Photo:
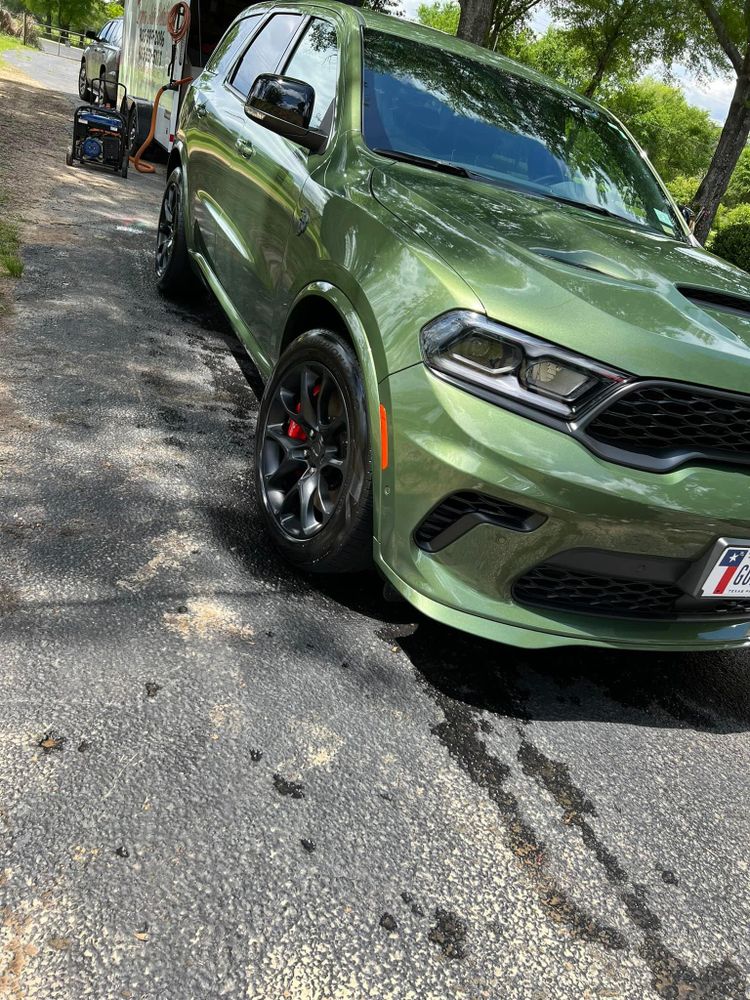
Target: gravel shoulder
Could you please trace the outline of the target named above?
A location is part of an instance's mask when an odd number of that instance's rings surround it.
[[[214,307],[188,313],[164,301],[153,291],[151,254],[163,175],[122,178],[63,165],[73,103],[1,68],[0,137],[3,171],[23,237],[24,276],[12,286],[13,307],[0,324],[0,998],[174,1000],[250,997],[254,1000],[578,1000],[584,998],[741,1000],[749,995],[750,687],[747,653],[671,656],[576,650],[534,654],[475,641],[383,601],[377,580],[311,581],[278,564],[255,515],[251,468],[256,405],[241,350]]]

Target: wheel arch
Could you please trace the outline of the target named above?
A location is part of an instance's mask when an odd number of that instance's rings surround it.
[[[378,374],[371,346],[363,324],[353,304],[344,292],[329,282],[320,281],[311,283],[297,295],[289,312],[280,344],[280,352],[284,351],[296,338],[306,331],[320,327],[329,329],[341,336],[352,346],[361,368],[365,387],[372,453],[372,462],[374,517],[375,537],[379,536],[379,503],[382,475],[382,453],[380,406],[381,401]]]

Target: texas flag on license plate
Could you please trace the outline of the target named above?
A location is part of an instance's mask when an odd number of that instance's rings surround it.
[[[730,547],[725,550],[711,571],[702,588],[703,596],[735,596],[739,597],[750,596],[750,548],[740,547]]]

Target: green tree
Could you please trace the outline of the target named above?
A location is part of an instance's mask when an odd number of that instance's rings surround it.
[[[417,11],[418,19],[420,23],[452,35],[456,36],[460,14],[460,8],[458,3],[451,0],[439,0],[439,2],[431,4],[420,4]]]
[[[48,27],[55,23],[62,29],[66,30],[75,27],[80,27],[99,19],[97,15],[102,7],[96,0],[26,0],[27,9],[46,23]]]
[[[508,55],[572,89],[583,90],[590,76],[590,66],[587,51],[572,39],[569,32],[551,25],[541,36],[535,36],[532,32],[526,31],[518,33],[506,49]]]
[[[698,32],[703,34],[704,44],[696,53],[702,52],[704,63],[709,59],[715,64],[730,68],[734,76],[735,86],[728,113],[709,166],[696,194],[693,205],[701,213],[694,231],[699,240],[705,241],[710,231],[714,218],[750,135],[750,2],[736,0],[681,0],[684,6],[678,15],[683,22],[698,13]]]
[[[657,59],[669,66],[689,49],[695,33],[686,30],[686,18],[678,16],[674,3],[666,0],[551,0],[550,10],[559,25],[567,30],[567,38],[587,53],[591,74],[583,90],[584,95],[590,97],[597,93],[605,80],[612,77],[634,79],[652,62]],[[693,0],[681,0],[689,4]]]
[[[709,113],[689,104],[680,89],[649,77],[638,81],[628,83],[605,98],[606,106],[621,119],[647,151],[652,162],[662,177],[668,182],[679,175],[689,177],[702,176],[708,166],[720,132],[712,121]]]
[[[457,32],[459,38],[496,49],[502,37],[521,30],[532,11],[543,0],[460,0],[460,14]]]
[[[722,201],[722,205],[730,209],[742,204],[750,203],[750,148],[745,146],[741,153]]]

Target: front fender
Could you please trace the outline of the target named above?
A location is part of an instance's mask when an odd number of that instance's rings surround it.
[[[304,299],[313,297],[327,301],[340,316],[347,328],[362,372],[366,395],[366,402],[372,451],[373,509],[374,534],[376,539],[380,536],[379,528],[383,491],[389,488],[389,470],[383,467],[385,457],[387,465],[388,445],[381,438],[381,403],[388,413],[387,381],[379,382],[375,358],[364,326],[351,300],[340,288],[327,281],[314,281],[298,293],[289,312],[290,316]]]

